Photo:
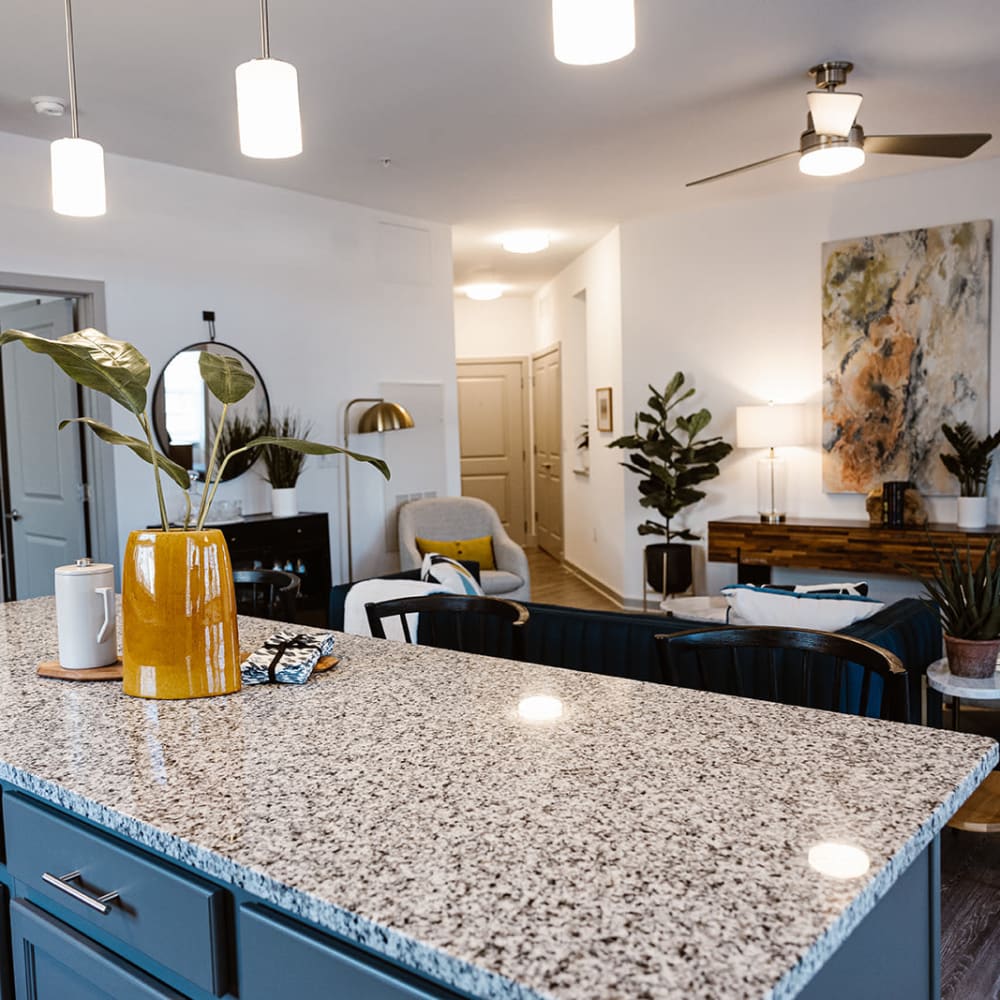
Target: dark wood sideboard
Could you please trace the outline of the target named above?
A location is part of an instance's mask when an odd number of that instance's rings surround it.
[[[299,622],[326,625],[331,581],[329,522],[327,513],[301,513],[292,517],[276,518],[269,514],[249,515],[238,521],[218,525],[225,535],[234,569],[271,568],[285,568],[301,577],[301,590],[297,608]]]
[[[755,517],[741,516],[712,521],[708,525],[708,560],[714,562],[737,563],[741,582],[763,583],[769,580],[771,567],[795,567],[856,573],[907,574],[901,563],[925,574],[936,567],[934,545],[944,554],[954,545],[968,546],[974,558],[980,556],[991,538],[1000,533],[1000,526],[992,526],[980,531],[967,531],[948,524],[931,524],[926,527],[891,528],[871,525],[863,520],[810,519],[792,518],[780,524],[764,524]]]

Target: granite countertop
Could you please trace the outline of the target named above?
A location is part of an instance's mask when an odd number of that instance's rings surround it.
[[[0,605],[0,778],[479,997],[647,998],[793,997],[997,762],[997,744],[984,738],[798,709],[550,668],[337,635],[340,666],[300,687],[262,686],[228,697],[182,703],[128,699],[117,684],[77,684],[36,678],[35,664],[57,654],[52,598]],[[809,846],[829,840],[853,843],[872,856],[868,874],[845,882],[820,875],[806,864]],[[565,707],[560,720],[530,724],[518,717],[518,700],[531,693],[557,695]],[[273,626],[241,618],[243,646],[257,645]]]

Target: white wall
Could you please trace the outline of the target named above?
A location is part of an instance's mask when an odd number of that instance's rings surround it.
[[[603,447],[622,431],[622,321],[620,233],[617,227],[569,266],[537,294],[536,350],[558,342],[562,345],[562,374],[564,518],[564,559],[620,594],[626,588],[623,528],[625,513],[624,471],[618,464],[622,453]],[[614,433],[599,433],[596,428],[595,389],[612,386]],[[571,470],[579,464],[576,452],[576,438],[582,421],[590,422],[590,477],[576,476]]]
[[[436,468],[443,455],[449,492],[460,490],[453,329],[451,238],[447,227],[248,182],[117,156],[107,156],[108,216],[93,221],[57,217],[49,207],[48,143],[0,133],[0,270],[105,281],[109,335],[133,342],[150,358],[154,380],[170,356],[183,345],[205,338],[202,309],[215,309],[219,339],[234,344],[252,359],[266,381],[273,407],[296,407],[314,426],[314,439],[340,444],[344,404],[353,396],[375,396],[382,382],[436,382],[444,386],[443,420],[427,465]],[[115,450],[120,542],[132,528],[154,522],[157,513],[148,468],[126,450]],[[340,463],[311,460],[300,483],[300,509],[330,512],[335,580],[340,574],[343,499]],[[383,545],[383,511],[366,500],[374,494],[381,508],[383,490],[365,490],[364,479],[378,476],[369,466],[354,466],[352,481],[367,502],[352,506],[356,526],[355,553],[367,567],[388,568],[394,561]],[[248,508],[267,509],[267,490],[244,477],[219,495],[244,495]],[[369,434],[351,443],[380,454],[383,443]],[[133,434],[132,417],[119,410],[114,426]]]
[[[504,297],[491,301],[474,301],[463,295],[456,295],[454,301],[455,325],[455,351],[457,359],[526,356],[532,353],[534,342],[534,303],[531,297]]]
[[[649,380],[662,386],[675,370],[682,369],[700,392],[697,399],[714,413],[712,429],[735,442],[735,406],[749,402],[821,402],[821,244],[828,240],[978,219],[1000,217],[1000,158],[890,178],[822,187],[814,192],[737,203],[686,214],[658,215],[629,222],[621,226],[625,412],[630,415],[644,403]],[[820,447],[790,450],[789,515],[865,518],[863,496],[823,494]],[[699,532],[710,518],[755,513],[755,453],[735,451],[724,463],[721,477],[708,485],[708,498],[692,510],[687,524]],[[643,542],[634,529],[641,520],[634,477],[629,478],[624,526],[627,566],[639,566]],[[1000,332],[1000,296],[993,294],[991,427],[996,425],[1000,395],[997,342]],[[735,567],[714,565],[698,573],[698,589],[714,591],[735,577]],[[932,510],[937,519],[955,521],[955,500],[935,500]],[[629,594],[637,596],[638,573],[629,572]],[[994,253],[994,289],[1000,272],[1000,254]],[[882,586],[883,592],[901,586],[899,580]],[[991,521],[1000,520],[994,496]]]

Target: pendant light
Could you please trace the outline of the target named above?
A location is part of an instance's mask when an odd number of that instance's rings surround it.
[[[555,57],[561,62],[574,65],[593,65],[611,62],[622,58],[634,50],[636,42],[634,0],[552,0]]]
[[[297,74],[295,67],[289,63],[270,58],[267,0],[260,0],[260,20],[261,58],[242,63],[235,70],[236,82],[240,147],[243,154],[251,158],[275,159],[292,157],[302,153],[302,143]]]
[[[106,214],[106,196],[103,148],[99,143],[79,138],[74,45],[71,0],[65,0],[65,16],[71,123],[71,137],[55,140],[51,145],[51,178],[53,210],[59,214],[76,217],[96,217]]]

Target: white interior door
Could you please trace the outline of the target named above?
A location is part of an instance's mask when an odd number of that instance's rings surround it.
[[[532,358],[535,451],[534,466],[536,529],[539,547],[561,561],[563,552],[562,433],[561,374],[561,351],[558,345]]]
[[[519,545],[525,543],[528,526],[525,476],[526,440],[524,393],[524,362],[520,359],[493,361],[459,361],[457,365],[461,460],[462,496],[481,498],[493,506],[508,533]]]
[[[86,525],[80,437],[76,427],[58,431],[58,421],[78,415],[76,384],[47,357],[33,353],[16,344],[5,347],[1,357],[5,432],[8,540],[8,580],[12,579],[14,592],[6,597],[22,599],[54,593],[54,568],[87,555]],[[54,339],[74,330],[73,302],[61,299],[40,304],[33,302],[0,308],[0,328],[13,328]]]

